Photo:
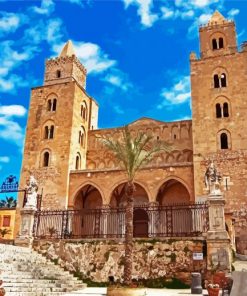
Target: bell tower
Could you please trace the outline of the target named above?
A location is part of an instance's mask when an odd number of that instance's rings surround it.
[[[207,24],[199,28],[200,42],[200,57],[197,58],[195,52],[190,55],[191,76],[192,108],[193,150],[195,197],[197,201],[206,196],[207,192],[203,182],[203,178],[207,165],[212,161],[214,162],[223,177],[222,186],[227,203],[227,207],[232,210],[238,210],[242,207],[246,207],[247,203],[246,195],[247,193],[247,175],[242,172],[246,172],[247,150],[247,135],[246,131],[247,121],[246,117],[247,111],[247,49],[244,44],[239,51],[237,47],[235,26],[235,22],[225,19],[217,10]]]
[[[65,45],[58,57],[46,61],[44,81],[44,85],[32,88],[27,126],[21,176],[20,186],[24,188],[27,177],[31,171],[39,183],[39,188],[43,190],[42,209],[63,209],[67,208],[68,195],[69,175],[71,170],[76,170],[85,169],[86,165],[86,159],[88,132],[90,129],[97,128],[98,110],[98,104],[86,92],[85,88],[86,82],[86,70],[74,53],[72,41],[68,41]],[[21,207],[23,201],[19,200],[19,207]]]

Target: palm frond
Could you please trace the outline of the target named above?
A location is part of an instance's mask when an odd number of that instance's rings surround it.
[[[140,167],[150,162],[154,158],[156,154],[163,151],[168,152],[172,150],[172,147],[168,143],[160,141],[153,141],[153,137],[144,133],[140,133],[135,137],[133,139],[129,130],[128,126],[125,126],[123,130],[122,136],[122,140],[117,140],[104,136],[96,136],[97,139],[102,142],[105,147],[110,150],[119,161],[125,170],[129,181],[133,180],[137,171],[141,168]]]

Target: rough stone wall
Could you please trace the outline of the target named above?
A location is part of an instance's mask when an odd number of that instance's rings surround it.
[[[99,282],[108,282],[108,276],[113,276],[117,280],[122,280],[123,276],[124,260],[124,246],[122,242],[110,241],[70,241],[36,241],[34,245],[35,250],[46,256],[68,270],[73,272],[77,271],[81,272],[84,278],[89,278],[94,281]],[[133,278],[138,279],[146,279],[162,277],[169,278],[175,277],[188,282],[191,277],[191,272],[198,271],[204,272],[206,268],[205,260],[201,261],[193,261],[192,257],[192,253],[199,250],[202,251],[203,241],[201,240],[196,241],[188,240],[140,241],[135,242],[134,246],[133,263]]]

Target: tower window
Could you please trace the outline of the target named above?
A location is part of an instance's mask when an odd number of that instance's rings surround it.
[[[49,155],[50,157],[49,152],[45,152],[43,156],[43,167],[48,167],[49,165]]]
[[[221,107],[219,103],[217,103],[216,106],[216,118],[221,118],[222,117],[221,114]]]
[[[52,107],[52,103],[51,100],[48,100],[47,103],[47,111],[51,111]]]
[[[220,136],[220,145],[221,149],[228,149],[228,137],[226,133],[222,133]]]
[[[56,111],[57,100],[55,99],[53,99],[52,110],[52,111]]]
[[[53,139],[54,135],[54,125],[49,126],[51,127],[47,126],[45,126],[44,131],[44,139]]]
[[[81,117],[85,120],[87,120],[87,106],[85,100],[81,106]]]
[[[216,50],[217,48],[217,41],[218,40],[214,39],[213,38],[212,43],[213,50]]]
[[[76,162],[75,169],[80,169],[81,165],[81,158],[79,152],[78,155],[76,157]]]
[[[224,103],[223,106],[223,116],[225,117],[229,117],[228,103]]]
[[[57,99],[55,98],[52,100],[49,99],[47,102],[47,111],[56,111],[57,101]]]
[[[221,83],[221,87],[226,87],[226,74],[224,73],[222,73],[220,77]]]
[[[215,74],[214,77],[214,88],[219,88],[220,87],[219,78],[217,74]]]
[[[60,78],[61,76],[61,71],[59,70],[57,70],[56,73],[57,78]]]
[[[219,49],[224,48],[224,41],[222,37],[220,37],[219,40]]]

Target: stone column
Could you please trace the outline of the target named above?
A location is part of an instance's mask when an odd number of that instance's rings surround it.
[[[231,271],[231,254],[230,239],[225,226],[225,217],[224,213],[225,199],[220,191],[215,191],[210,193],[207,201],[209,208],[209,229],[207,233],[207,262],[208,270],[220,270]]]
[[[27,247],[31,247],[32,246],[33,238],[33,234],[34,218],[36,210],[35,208],[22,208],[20,211],[21,219],[21,223],[19,232],[15,240],[15,245]]]

